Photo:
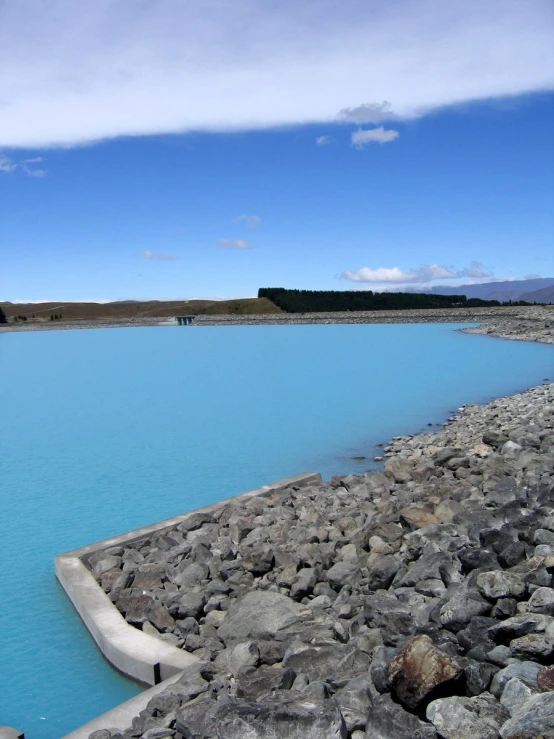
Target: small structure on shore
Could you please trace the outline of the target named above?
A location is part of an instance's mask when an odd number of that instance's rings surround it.
[[[193,321],[196,316],[194,315],[187,315],[183,316],[176,316],[175,319],[178,325],[183,325],[187,326],[192,324]]]

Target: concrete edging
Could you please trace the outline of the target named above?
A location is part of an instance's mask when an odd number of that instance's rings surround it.
[[[179,679],[181,674],[180,672],[155,686],[143,691],[143,692],[95,718],[61,738],[64,739],[87,739],[95,731],[102,729],[116,729],[122,732],[131,726],[133,720],[146,706],[151,699],[156,695],[161,692]]]
[[[293,486],[303,487],[308,485],[322,483],[320,473],[306,472],[268,484],[175,517],[61,554],[55,558],[55,570],[56,576],[106,659],[121,672],[143,684],[152,686],[171,678],[198,659],[185,651],[172,646],[129,625],[106,595],[82,560],[99,550],[130,543],[167,528],[171,528],[199,512],[213,511],[223,506],[272,493]]]

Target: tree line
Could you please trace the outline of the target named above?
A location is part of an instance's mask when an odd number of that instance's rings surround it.
[[[267,298],[284,311],[290,313],[349,311],[367,311],[472,307],[489,307],[502,305],[499,301],[474,298],[469,299],[464,295],[445,295],[435,294],[391,292],[377,293],[370,290],[356,291],[322,291],[279,288],[259,288],[258,298]]]

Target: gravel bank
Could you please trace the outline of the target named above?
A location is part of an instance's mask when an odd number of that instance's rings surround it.
[[[218,316],[198,315],[194,321],[194,325],[283,325],[343,323],[352,324],[375,323],[436,323],[473,322],[484,323],[486,329],[499,330],[504,329],[509,332],[517,332],[518,324],[526,324],[531,330],[542,329],[546,323],[548,328],[554,327],[554,308],[543,306],[479,308],[455,309],[348,312],[293,314],[280,314],[261,316],[240,316],[224,315]],[[482,333],[492,333],[483,329]]]
[[[554,736],[554,558],[554,384],[549,384],[481,406],[465,406],[440,433],[395,437],[385,449],[384,472],[335,478],[321,485],[272,493],[244,504],[224,504],[214,513],[200,515],[130,547],[97,552],[88,563],[101,586],[131,624],[201,658],[175,684],[156,697],[124,733],[106,729],[92,734],[90,739],[246,739],[327,739],[531,739]],[[533,308],[486,319],[497,323],[468,330],[514,338],[554,343],[553,313]]]
[[[511,338],[513,332],[517,332],[518,325],[524,325],[532,332],[547,328],[543,333],[547,340],[554,322],[554,307],[540,306],[516,307],[421,310],[288,314],[284,313],[269,315],[196,315],[192,326],[271,325],[392,323],[483,323],[483,326],[470,330],[477,333],[495,333]],[[17,332],[24,331],[105,328],[172,325],[172,319],[146,318],[135,319],[111,319],[91,321],[56,321],[52,322],[13,324],[0,326],[0,332]]]

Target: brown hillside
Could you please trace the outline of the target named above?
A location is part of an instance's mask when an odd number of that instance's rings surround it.
[[[50,321],[52,315],[60,316],[61,320],[80,320],[142,318],[164,318],[178,315],[197,314],[236,314],[240,315],[280,313],[282,311],[266,298],[248,298],[223,301],[198,300],[182,301],[122,301],[107,303],[86,303],[62,302],[17,304],[0,303],[9,322],[13,322],[15,316],[25,316],[28,322],[37,322]]]

